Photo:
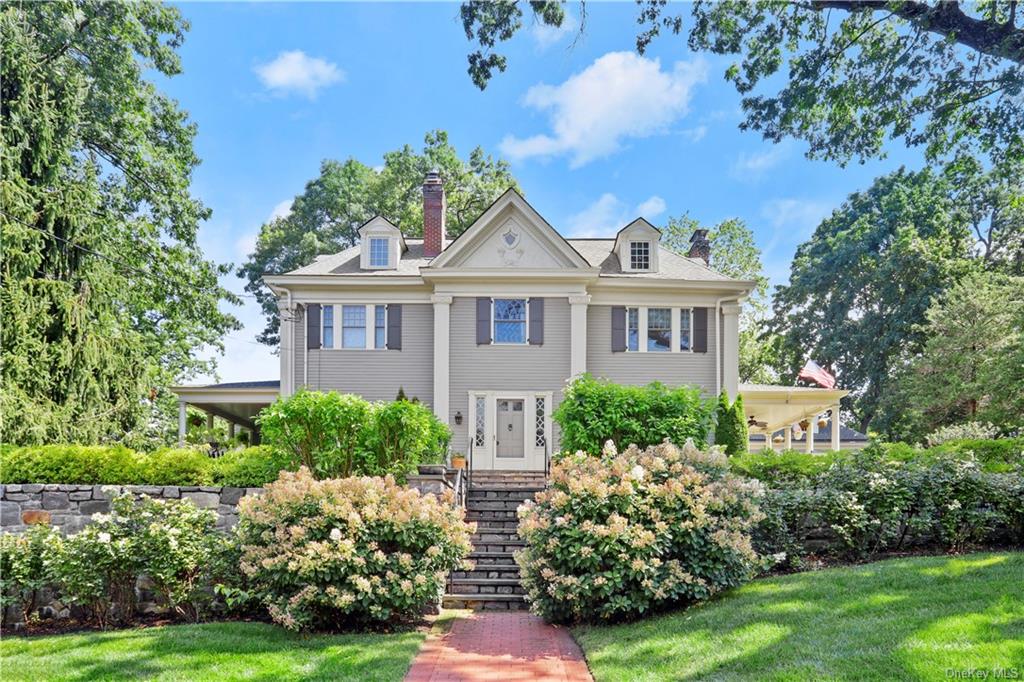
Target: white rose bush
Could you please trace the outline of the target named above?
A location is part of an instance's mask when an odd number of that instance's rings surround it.
[[[759,483],[730,474],[727,457],[716,448],[704,453],[688,441],[681,449],[668,442],[642,450],[632,445],[620,454],[610,442],[597,457],[583,452],[563,456],[553,468],[549,487],[519,509],[519,531],[527,546],[516,556],[532,610],[551,622],[613,621],[631,618],[658,609],[699,601],[751,579],[765,563],[751,547],[751,528],[762,518],[757,505],[763,489]]]

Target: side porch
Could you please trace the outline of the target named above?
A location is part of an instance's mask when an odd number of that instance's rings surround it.
[[[749,384],[740,384],[738,392],[742,399],[753,444],[763,443],[768,450],[775,450],[778,443],[786,450],[794,449],[794,442],[801,443],[805,452],[814,452],[816,441],[821,445],[827,444],[819,435],[826,427],[831,431],[827,449],[838,450],[842,448],[844,430],[840,418],[840,402],[850,391],[837,389]]]
[[[187,409],[190,405],[206,413],[207,427],[212,428],[214,418],[218,417],[227,421],[229,438],[233,438],[238,428],[247,430],[250,434],[250,443],[254,445],[259,443],[260,437],[258,426],[255,422],[256,414],[276,400],[280,392],[280,380],[269,380],[265,381],[235,382],[195,386],[178,386],[170,388],[178,397],[178,445],[184,445],[187,428]]]

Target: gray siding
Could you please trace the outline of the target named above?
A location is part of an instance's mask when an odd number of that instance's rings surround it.
[[[454,425],[454,419],[450,420],[453,431],[452,449],[457,451],[468,453],[469,409],[469,392],[489,390],[553,391],[554,408],[560,403],[564,386],[570,372],[570,309],[567,298],[545,298],[545,324],[543,345],[529,346],[476,345],[476,298],[456,297],[451,305],[450,349],[450,406],[451,416],[460,411],[464,417],[461,425]],[[556,448],[559,440],[557,424],[552,424],[553,444]]]
[[[360,395],[370,400],[393,400],[401,386],[409,398],[417,397],[428,406],[433,403],[433,310],[430,304],[403,304],[402,309],[402,350],[373,350],[309,349],[308,354],[308,372],[304,383],[305,326],[301,321],[295,322],[295,375],[294,386],[298,388],[306,384],[308,388],[316,390],[332,390]]]
[[[687,384],[700,386],[705,394],[712,395],[715,390],[715,349],[717,345],[715,334],[714,309],[709,310],[708,323],[708,353],[631,353],[611,351],[611,306],[592,305],[588,307],[587,369],[593,376],[603,377],[618,383],[640,385],[656,381],[672,386]]]

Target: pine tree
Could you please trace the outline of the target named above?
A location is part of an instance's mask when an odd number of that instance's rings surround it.
[[[719,397],[716,413],[715,444],[723,447],[728,455],[742,454],[747,450],[748,434],[742,402],[742,397],[738,396],[735,402],[730,405],[727,394],[724,390]]]

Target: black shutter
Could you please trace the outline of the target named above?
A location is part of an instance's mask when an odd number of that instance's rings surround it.
[[[320,330],[321,310],[321,304],[315,303],[311,303],[306,306],[307,323],[306,326],[306,345],[307,349],[317,349],[321,348]]]
[[[477,345],[489,345],[491,342],[491,298],[476,298],[476,341]]]
[[[626,307],[616,306],[611,308],[611,348],[612,352],[625,352],[627,348],[626,343]]]
[[[402,346],[402,304],[388,304],[387,310],[386,348],[392,350],[401,350]]]
[[[693,308],[693,348],[694,352],[707,352],[708,348],[708,308]]]
[[[530,298],[529,303],[529,345],[543,345],[544,339],[544,298]]]

